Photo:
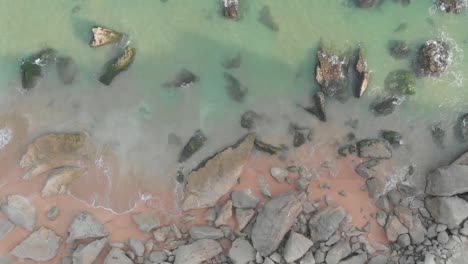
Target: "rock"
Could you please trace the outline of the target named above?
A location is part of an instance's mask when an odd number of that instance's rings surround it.
[[[385,88],[389,91],[396,94],[403,95],[414,95],[416,92],[416,76],[412,71],[401,69],[390,72],[387,76],[385,80]]]
[[[240,53],[239,53],[233,57],[226,60],[222,63],[223,67],[226,69],[235,69],[239,68],[242,62],[242,57]]]
[[[60,244],[61,238],[55,234],[55,232],[44,227],[40,227],[39,229],[31,234],[11,251],[10,254],[14,256],[19,258],[30,259],[34,261],[49,261],[55,257]]]
[[[273,167],[270,169],[270,173],[273,178],[278,182],[280,183],[284,183],[288,175],[288,171],[280,168],[278,167]]]
[[[69,84],[73,82],[78,71],[78,67],[74,61],[71,57],[58,57],[57,60],[57,69],[58,75],[61,81],[65,84]]]
[[[388,130],[381,130],[381,137],[385,140],[391,145],[395,148],[398,147],[403,144],[402,136],[399,132]]]
[[[47,218],[51,221],[55,221],[58,216],[60,212],[58,208],[55,206],[51,208],[50,208],[47,213]]]
[[[243,230],[251,220],[254,216],[256,211],[253,209],[246,209],[236,208],[235,211],[235,217],[237,224],[237,229],[239,232]]]
[[[357,0],[355,1],[357,6],[361,8],[369,8],[373,6],[374,4],[374,0]]]
[[[380,163],[380,160],[378,159],[371,159],[369,160],[361,163],[355,168],[356,173],[365,178],[368,179],[372,177],[373,177],[374,170],[373,172],[372,168],[376,166]]]
[[[96,26],[91,29],[92,33],[92,37],[90,42],[90,46],[93,47],[97,47],[119,41],[122,38],[123,34],[110,29]]]
[[[0,207],[3,212],[8,218],[12,223],[25,229],[31,232],[34,228],[36,220],[36,210],[34,206],[30,202],[27,198],[17,195],[10,195],[5,198],[0,205]]]
[[[400,235],[405,234],[409,232],[408,230],[400,221],[395,215],[391,214],[388,217],[387,222],[385,228],[387,239],[391,242],[396,242],[397,240]]]
[[[228,200],[221,208],[218,213],[217,219],[215,220],[215,224],[217,227],[223,225],[227,225],[229,220],[232,216],[232,201],[230,200]]]
[[[412,244],[419,244],[423,242],[427,231],[426,229],[417,215],[414,215],[412,219],[412,228],[409,229],[409,234],[411,238]]]
[[[350,242],[344,241],[340,241],[334,245],[327,254],[325,260],[327,264],[337,264],[343,259],[352,253],[349,243]]]
[[[443,148],[444,146],[444,142],[446,134],[445,130],[443,128],[441,123],[439,122],[434,124],[430,127],[430,129],[431,135],[435,144],[438,146]]]
[[[164,226],[159,228],[153,232],[153,236],[157,242],[162,242],[166,241],[167,238],[172,231],[170,227],[168,226]]]
[[[262,117],[254,111],[250,110],[242,114],[241,119],[241,127],[248,129],[254,129],[259,121],[260,121]]]
[[[35,54],[23,60],[23,61],[20,67],[21,75],[21,80],[23,89],[28,90],[32,89],[37,85],[39,80],[43,74],[43,67],[51,62],[55,61],[56,51],[50,48],[46,48]]]
[[[401,194],[397,189],[393,189],[388,192],[387,191],[387,196],[391,204],[395,205],[399,205],[401,201],[402,197],[401,198]]]
[[[368,87],[370,76],[370,74],[368,70],[367,62],[365,61],[363,49],[360,46],[358,53],[358,57],[355,68],[356,71],[356,75],[359,83],[356,94],[358,98],[362,96],[363,96]]]
[[[132,219],[134,223],[138,226],[138,229],[142,232],[149,232],[154,229],[160,226],[160,221],[159,216],[156,212],[150,211],[146,211],[132,215]]]
[[[117,57],[107,63],[108,66],[106,70],[103,75],[100,76],[99,80],[102,84],[106,85],[110,85],[113,79],[119,74],[124,71],[128,69],[131,64],[133,63],[135,55],[135,51],[136,52],[134,48],[126,47]]]
[[[295,194],[288,192],[280,195],[274,198],[265,204],[262,211],[259,213],[253,226],[251,237],[255,249],[263,256],[268,256],[277,249],[286,232],[290,229],[296,218],[302,210],[302,203]]]
[[[164,83],[164,87],[180,88],[189,87],[193,85],[197,82],[199,81],[199,77],[192,72],[187,69],[183,68],[177,74],[174,78],[174,79],[168,82]]]
[[[441,40],[428,40],[419,49],[416,61],[417,70],[418,74],[425,76],[439,76],[446,71],[450,60],[450,52],[449,47],[447,43]]]
[[[272,145],[257,139],[255,139],[254,144],[255,148],[260,151],[267,153],[271,155],[276,155],[278,152],[282,150],[280,147],[274,146]]]
[[[359,157],[364,158],[390,159],[392,156],[392,152],[389,146],[385,141],[378,139],[366,139],[358,142],[357,143],[357,148]]]
[[[324,93],[320,91],[319,91],[314,94],[313,98],[314,106],[306,108],[304,108],[304,110],[316,116],[320,121],[325,122],[327,121],[325,109],[325,102],[326,102]]]
[[[402,248],[405,248],[411,244],[411,240],[409,234],[403,234],[398,237],[397,242]]]
[[[44,198],[53,197],[51,196],[66,194],[68,193],[68,187],[76,180],[86,173],[85,169],[77,167],[65,166],[67,167],[61,167],[50,171],[46,182],[41,192],[41,196]]]
[[[291,231],[291,232],[287,241],[285,245],[284,251],[284,255],[283,256],[287,263],[291,263],[299,259],[312,247],[313,243],[313,242],[304,236],[298,233]]]
[[[315,264],[316,262],[313,254],[309,250],[309,252],[305,254],[305,255],[299,262],[299,264]]]
[[[268,185],[264,179],[260,176],[257,176],[258,186],[258,188],[262,195],[267,198],[271,198],[272,196],[269,190],[268,189]]]
[[[444,11],[448,13],[453,13],[457,14],[461,13],[466,9],[467,3],[466,1],[462,0],[434,0],[434,4],[439,10]]]
[[[377,255],[379,256],[375,256],[371,258],[368,264],[385,264],[389,263],[386,261],[388,261],[388,257],[383,255]]]
[[[216,256],[222,252],[222,248],[220,244],[214,240],[208,239],[202,239],[194,242],[190,244],[181,246],[174,252],[175,256],[174,264],[199,264],[203,262],[211,259]]]
[[[294,130],[293,145],[296,149],[297,148],[301,146],[306,143],[307,139],[305,135],[300,131],[296,130],[295,132]]]
[[[350,256],[352,257],[346,258],[346,259],[339,262],[339,264],[365,264],[368,258],[366,253],[361,253],[361,254]]]
[[[73,258],[70,256],[65,256],[60,259],[60,264],[73,264]]]
[[[347,79],[346,75],[348,63],[348,58],[334,54],[331,54],[322,48],[317,52],[317,56],[318,62],[316,68],[316,80],[321,87],[322,92],[327,96],[333,96],[342,91],[346,88],[347,84]]]
[[[0,241],[10,232],[12,231],[15,226],[12,222],[7,219],[0,218]]]
[[[468,141],[468,113],[465,114],[463,114],[458,120],[455,129],[456,135],[459,140],[463,142],[464,142]]]
[[[104,261],[104,264],[133,264],[133,261],[125,255],[124,251],[121,250],[121,249],[113,247],[110,251],[106,257]]]
[[[224,17],[231,19],[236,19],[238,16],[239,3],[238,0],[223,0],[223,11]]]
[[[234,264],[247,264],[251,261],[254,261],[256,257],[256,252],[255,250],[250,243],[246,240],[241,238],[237,238],[233,243],[230,250],[228,255],[231,260]]]
[[[248,88],[241,83],[237,78],[230,74],[225,72],[224,77],[226,81],[226,90],[231,99],[232,99],[237,102],[243,102],[248,91]]]
[[[75,240],[79,240],[91,238],[101,238],[107,236],[108,234],[104,228],[101,223],[88,213],[83,212],[76,216],[68,228],[68,237],[66,242],[72,244]]]
[[[208,226],[192,226],[190,230],[190,236],[193,240],[206,239],[218,239],[223,237],[224,235],[222,231],[216,228]]]
[[[410,52],[410,50],[406,42],[402,40],[393,40],[389,42],[389,48],[390,54],[393,58],[398,59],[403,59],[408,57]]]
[[[390,211],[390,203],[386,195],[382,195],[377,199],[376,203],[376,207],[380,209],[386,213],[389,213]]]
[[[375,103],[372,108],[375,114],[379,116],[384,116],[393,113],[397,105],[401,104],[401,100],[395,96],[390,96],[385,98],[381,101]]]
[[[129,238],[128,241],[129,248],[134,252],[136,256],[140,257],[143,256],[145,249],[144,245],[140,240],[133,238]]]
[[[451,197],[438,197],[426,198],[425,201],[426,208],[434,219],[436,223],[445,224],[451,229],[461,224],[464,220],[468,218],[468,202],[458,197],[455,196]]]
[[[251,194],[250,190],[245,190],[241,192],[237,191],[231,193],[231,199],[234,207],[239,208],[247,209],[251,208],[255,208],[258,203],[259,203],[259,199]]]
[[[275,21],[271,13],[270,7],[268,6],[264,6],[261,10],[259,14],[259,22],[264,25],[270,29],[275,32],[279,31],[279,27],[277,23]]]
[[[346,216],[345,210],[341,207],[328,207],[313,215],[309,222],[310,235],[311,239],[314,243],[323,241],[327,241],[330,237],[332,235],[336,232],[339,226]]]
[[[218,200],[224,195],[236,184],[244,166],[249,158],[255,138],[255,134],[249,134],[233,147],[226,148],[204,163],[198,168],[191,172],[187,179],[187,183],[185,189],[185,198],[182,207],[184,211],[192,209],[204,208],[214,206]]]
[[[377,199],[379,196],[383,194],[385,186],[383,182],[380,179],[372,177],[366,181],[367,188],[369,195],[369,197],[373,199]]]
[[[154,263],[160,263],[166,261],[168,258],[167,254],[163,251],[154,251],[150,253],[149,260]]]
[[[443,231],[443,232],[438,233],[437,237],[437,241],[442,244],[447,244],[447,243],[449,240],[449,234],[448,236],[447,232]]]
[[[179,157],[179,162],[184,162],[188,159],[199,150],[201,149],[207,140],[206,136],[204,134],[201,130],[197,130],[184,147]]]
[[[104,239],[96,240],[84,246],[76,248],[78,249],[73,252],[72,258],[73,264],[93,264],[95,260],[102,250],[106,244],[107,242],[107,238],[102,238]]]

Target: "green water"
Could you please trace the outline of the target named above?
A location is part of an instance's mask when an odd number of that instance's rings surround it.
[[[241,19],[237,21],[225,20],[220,14],[220,0],[171,0],[164,2],[153,0],[127,1],[123,0],[57,0],[46,3],[42,0],[3,0],[0,12],[0,26],[2,34],[0,41],[0,110],[7,111],[15,110],[25,114],[30,121],[30,137],[48,131],[86,129],[102,144],[113,144],[119,147],[121,158],[131,162],[143,162],[142,167],[157,168],[163,175],[167,164],[174,164],[178,151],[167,147],[167,135],[174,131],[185,141],[196,129],[201,128],[212,138],[206,151],[201,157],[240,136],[243,132],[239,126],[239,117],[246,109],[254,109],[267,114],[272,118],[271,126],[263,128],[264,136],[281,134],[286,131],[289,119],[308,125],[321,126],[331,131],[324,141],[345,132],[344,121],[353,118],[360,118],[360,136],[372,136],[382,127],[392,127],[406,132],[415,145],[403,151],[402,160],[410,157],[416,161],[430,163],[431,158],[459,151],[460,146],[439,151],[432,145],[427,126],[436,121],[443,121],[447,128],[451,127],[459,113],[467,110],[466,76],[468,64],[462,55],[468,46],[468,15],[446,14],[433,9],[430,0],[413,1],[409,6],[402,6],[388,0],[371,9],[358,9],[348,0],[269,0],[241,1]],[[296,104],[308,105],[310,93],[318,88],[314,80],[315,54],[320,41],[345,49],[361,44],[366,48],[369,68],[372,72],[371,83],[367,94],[361,99],[351,99],[345,104],[331,102],[329,124],[320,124],[311,116],[297,110]],[[417,93],[405,101],[393,115],[376,119],[368,111],[370,103],[378,96],[384,94],[384,79],[391,70],[410,67],[416,50],[426,39],[447,38],[452,49],[453,60],[447,72],[439,78],[417,79]],[[20,93],[19,67],[21,59],[45,47],[52,47],[62,54],[72,56],[80,68],[74,84],[65,86],[61,84],[52,67],[38,86],[28,93]],[[89,47],[90,29],[94,25],[102,25],[127,34],[131,46],[136,48],[137,54],[134,63],[129,70],[117,77],[110,87],[100,85],[97,80],[105,64],[115,53],[116,47],[111,45],[94,49]],[[222,62],[239,53],[243,56],[240,68],[228,71],[248,87],[248,95],[243,103],[234,102],[226,93]],[[200,82],[191,88],[173,89],[162,87],[182,68],[188,69],[200,77]],[[407,40],[412,50],[410,59],[396,60],[389,55],[387,44],[392,39]],[[269,6],[280,31],[274,32],[259,22],[259,12],[265,5]],[[405,22],[407,29],[395,33],[396,28]],[[420,155],[416,152],[429,152]]]

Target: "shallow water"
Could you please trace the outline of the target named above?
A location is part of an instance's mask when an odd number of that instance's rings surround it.
[[[240,21],[229,21],[220,16],[218,1],[170,0],[166,2],[141,0],[137,3],[120,0],[59,0],[47,5],[38,0],[4,0],[0,12],[0,25],[2,32],[0,43],[0,111],[26,118],[28,124],[25,128],[23,144],[44,133],[83,130],[88,132],[99,150],[96,156],[96,170],[80,180],[72,190],[73,195],[96,206],[102,206],[120,213],[129,210],[139,198],[172,193],[180,148],[168,145],[168,134],[175,133],[185,143],[196,129],[202,129],[209,138],[207,145],[185,164],[189,169],[215,151],[236,141],[245,131],[239,125],[240,114],[251,108],[269,117],[269,122],[259,127],[259,136],[273,143],[291,145],[291,137],[288,133],[289,121],[314,129],[313,152],[319,148],[335,148],[352,129],[343,124],[350,119],[359,119],[359,125],[355,132],[358,138],[376,137],[380,129],[394,129],[403,133],[406,142],[394,156],[397,169],[416,163],[416,176],[411,181],[422,187],[426,170],[453,159],[464,147],[453,138],[452,128],[458,115],[467,109],[466,75],[468,64],[463,58],[468,42],[465,26],[468,22],[468,14],[452,15],[433,10],[431,1],[414,1],[408,6],[402,6],[388,0],[373,9],[358,9],[348,0],[310,1],[303,0],[289,1],[272,0],[244,1]],[[321,123],[295,105],[309,105],[310,95],[319,88],[314,80],[315,52],[321,40],[343,50],[353,48],[360,43],[365,47],[372,76],[368,93],[361,99],[350,98],[346,103],[330,102],[327,107],[329,122]],[[384,95],[384,79],[391,70],[410,67],[417,47],[426,39],[443,38],[448,40],[452,49],[452,62],[446,74],[438,78],[418,79],[416,95],[409,97],[392,115],[376,118],[369,111],[369,105],[378,97]],[[64,86],[59,82],[53,64],[39,86],[26,93],[20,90],[19,66],[22,59],[44,47],[54,47],[60,54],[73,56],[80,70],[73,84]],[[92,25],[106,26],[127,34],[130,45],[138,50],[135,61],[128,71],[118,76],[109,87],[101,85],[97,80],[105,64],[125,42],[94,49],[88,47]],[[243,103],[232,100],[227,94],[223,75],[226,71],[238,78],[249,90]],[[164,87],[183,67],[200,76],[200,82],[193,86],[177,89]],[[389,55],[387,45],[393,39],[406,39],[412,50],[410,59],[396,60]],[[448,131],[444,149],[438,148],[432,141],[428,127],[439,120]],[[259,12],[267,4],[280,30],[275,33],[259,22]],[[222,62],[238,54],[242,56],[241,68],[230,70],[223,69]],[[408,24],[405,30],[394,32],[403,23]],[[389,170],[387,178],[397,177],[393,170]],[[9,125],[2,121],[0,129]],[[333,156],[322,160],[337,158]]]

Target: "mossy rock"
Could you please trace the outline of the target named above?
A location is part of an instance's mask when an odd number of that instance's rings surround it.
[[[132,63],[134,59],[135,53],[135,49],[133,48],[127,47],[119,56],[109,62],[109,66],[108,66],[106,71],[99,79],[100,82],[106,85],[110,85],[110,84],[115,77],[116,76],[123,71],[125,71]]]
[[[416,76],[414,72],[402,69],[396,70],[389,73],[386,78],[385,83],[385,87],[390,91],[395,92],[399,94],[406,95],[412,95],[416,93]]]
[[[207,140],[207,138],[201,130],[197,130],[184,147],[181,153],[179,158],[179,162],[183,162],[187,160],[194,154],[203,147],[203,146]]]
[[[43,75],[43,71],[42,67],[46,65],[51,62],[55,61],[56,51],[50,48],[46,48],[35,54],[25,59],[20,67],[21,75],[22,87],[27,90],[29,90],[35,87],[42,76]]]

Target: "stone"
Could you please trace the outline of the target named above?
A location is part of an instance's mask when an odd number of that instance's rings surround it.
[[[468,173],[468,166],[462,165],[450,164],[452,165],[441,167],[429,173],[426,178],[427,180],[426,190],[426,194],[436,196],[451,196],[468,192],[468,180],[466,176]]]
[[[337,55],[330,51],[326,51],[323,46],[317,53],[316,78],[317,83],[319,84],[323,93],[327,96],[333,96],[343,91],[347,85],[347,74],[348,58],[344,56]]]
[[[316,264],[316,263],[313,253],[309,251],[310,252],[307,252],[303,258],[299,261],[299,264]]]
[[[66,257],[62,257],[60,261],[60,264],[73,264],[73,258],[70,256],[64,256]]]
[[[8,218],[12,223],[25,229],[32,232],[35,226],[36,218],[36,210],[34,206],[30,202],[27,198],[19,195],[9,195],[5,198],[4,198],[0,205],[2,211]]]
[[[173,80],[167,82],[163,85],[164,87],[175,88],[179,88],[190,87],[192,86],[199,81],[199,77],[189,70],[184,68],[183,67],[176,75]]]
[[[144,212],[133,214],[132,217],[133,222],[137,225],[138,229],[142,232],[150,232],[154,229],[160,226],[160,221],[159,216],[156,212],[150,211],[144,211]]]
[[[239,2],[238,0],[223,0],[223,11],[224,17],[231,19],[237,19],[238,16]]]
[[[385,80],[385,88],[389,91],[396,94],[403,95],[414,95],[416,92],[416,75],[411,71],[400,69],[402,70],[397,70],[390,72],[387,76]]]
[[[75,78],[76,75],[78,71],[78,67],[77,65],[71,57],[58,57],[57,60],[57,69],[58,75],[61,81],[65,84],[71,84]]]
[[[400,235],[405,234],[409,232],[408,230],[400,221],[395,215],[391,214],[388,217],[387,222],[385,228],[387,239],[391,242],[396,242],[397,240]]]
[[[436,77],[439,76],[446,71],[447,68],[450,61],[450,51],[449,47],[447,43],[441,40],[428,40],[419,48],[416,60],[417,70],[418,74],[425,76],[432,76]]]
[[[254,261],[256,257],[256,251],[248,241],[242,238],[237,238],[232,244],[231,248],[228,255],[231,260],[234,264],[247,264],[251,261]]]
[[[237,224],[237,231],[242,231],[252,219],[254,216],[256,212],[254,209],[246,209],[236,208],[235,211],[235,217]]]
[[[449,239],[449,234],[448,236],[447,232],[443,231],[439,233],[438,233],[437,237],[437,241],[441,244],[445,244],[448,243]]]
[[[389,263],[386,261],[388,261],[388,257],[383,255],[379,255],[372,257],[369,262],[368,264],[385,264]]]
[[[43,74],[43,67],[48,65],[50,62],[54,62],[56,55],[56,51],[50,48],[45,48],[37,53],[23,60],[23,61],[20,67],[21,75],[21,81],[23,89],[29,90],[35,87],[38,83]]]
[[[403,234],[398,237],[397,242],[402,248],[404,248],[410,245],[411,244],[411,240],[409,234]]]
[[[395,206],[400,204],[402,197],[401,198],[401,194],[397,189],[393,189],[388,192],[387,191],[387,196],[391,204]]]
[[[223,67],[228,70],[231,69],[236,69],[240,67],[242,62],[242,55],[239,53],[236,54],[236,55],[225,60],[222,64]]]
[[[438,197],[426,198],[425,201],[426,208],[437,223],[444,224],[448,226],[448,228],[453,228],[461,224],[464,220],[468,218],[468,203],[464,200],[458,197],[455,196],[451,197]]]
[[[358,142],[357,143],[357,148],[359,157],[364,158],[390,159],[392,156],[392,152],[389,146],[385,141],[378,139],[366,139]]]
[[[86,173],[85,169],[77,167],[65,166],[67,167],[63,167],[51,170],[48,175],[46,182],[41,192],[41,196],[44,198],[53,197],[51,196],[59,195],[68,194],[68,187],[76,180]]]
[[[268,188],[268,184],[266,182],[263,177],[259,176],[257,176],[258,188],[260,192],[263,196],[267,198],[271,198],[272,197],[271,193]]]
[[[84,246],[80,247],[79,247],[73,252],[72,259],[73,264],[93,264],[97,257],[100,253],[106,244],[107,242],[107,238],[103,238],[103,239],[96,240]]]
[[[346,259],[339,262],[339,264],[365,264],[368,259],[367,254],[365,253],[359,253],[361,254],[350,256],[352,257],[346,258]]]
[[[113,247],[110,251],[106,257],[104,261],[104,264],[132,264],[134,263],[131,259],[126,256],[125,252],[118,248]]]
[[[239,177],[250,155],[255,138],[255,134],[247,134],[239,143],[220,152],[210,159],[199,168],[191,172],[187,179],[187,183],[185,189],[185,198],[182,207],[184,211],[192,209],[211,207],[236,184]]]
[[[122,72],[128,69],[133,62],[136,52],[135,48],[127,47],[117,55],[118,56],[108,62],[106,65],[108,65],[105,71],[99,78],[100,82],[105,85],[110,85],[114,78]]]
[[[281,183],[285,182],[286,179],[288,175],[288,171],[280,168],[278,167],[273,167],[270,169],[270,173],[273,178],[278,182]]]
[[[349,243],[350,242],[344,241],[340,241],[334,245],[327,254],[325,261],[328,264],[337,264],[342,260],[352,253]]]
[[[51,207],[47,212],[47,218],[51,221],[55,221],[58,216],[60,212],[59,209],[55,206],[53,207]]]
[[[249,130],[256,128],[257,123],[262,119],[261,115],[260,115],[254,111],[251,110],[244,112],[241,117],[241,123],[240,121],[241,127],[245,128]]]
[[[223,252],[222,248],[220,244],[214,240],[208,239],[202,239],[194,242],[190,244],[181,246],[174,252],[175,256],[174,264],[200,264],[205,261],[209,260]]]
[[[250,190],[245,190],[240,192],[236,191],[231,193],[231,199],[234,207],[239,208],[246,209],[255,208],[258,203],[259,203],[259,199],[256,197],[252,195]]]
[[[12,222],[7,219],[0,218],[0,241],[7,235],[12,231],[15,226]]]
[[[291,232],[288,239],[285,244],[283,257],[286,261],[287,263],[291,263],[299,259],[312,247],[313,243],[313,242],[301,234],[291,231]]]
[[[382,138],[388,142],[392,147],[396,148],[403,144],[402,135],[398,132],[390,130],[381,130],[380,134]]]
[[[321,91],[319,91],[314,94],[313,99],[314,105],[310,107],[305,107],[304,110],[311,114],[315,115],[320,121],[325,122],[327,121],[325,108],[326,104],[325,94]]]
[[[439,10],[444,11],[448,13],[453,13],[457,14],[461,13],[465,10],[467,6],[467,2],[462,0],[434,0],[434,4]]]
[[[217,227],[223,225],[227,225],[229,220],[232,216],[232,201],[230,200],[228,200],[221,208],[219,212],[218,211],[218,216],[216,220],[215,219],[215,224]]]
[[[314,254],[315,261],[318,263],[321,263],[325,261],[325,252],[324,252],[321,250],[317,250]]]
[[[143,243],[139,240],[134,238],[129,238],[128,241],[128,245],[130,249],[134,252],[136,256],[140,257],[144,255],[145,248]]]
[[[31,234],[11,251],[10,254],[16,257],[20,258],[29,259],[40,262],[44,261],[48,261],[52,259],[56,256],[59,246],[60,246],[61,238],[53,231],[44,227],[40,227],[39,229]]]
[[[366,63],[364,56],[365,58],[364,52],[362,47],[360,47],[358,51],[358,56],[355,67],[358,84],[356,94],[358,98],[362,96],[367,90],[369,84],[370,78],[370,73],[368,69],[367,62]]]
[[[124,35],[120,33],[111,29],[95,26],[96,27],[92,27],[91,31],[92,33],[92,37],[90,42],[90,46],[93,47],[97,47],[119,41],[122,37]]]
[[[313,215],[309,222],[310,235],[311,239],[314,243],[323,241],[327,241],[338,229],[341,223],[345,219],[346,215],[345,210],[341,207],[328,207]]]
[[[154,263],[160,263],[166,261],[168,258],[167,254],[163,251],[153,251],[149,256],[149,260]]]
[[[162,242],[166,241],[167,238],[172,231],[170,227],[171,226],[164,226],[157,229],[153,232],[153,236],[157,242]]]
[[[405,41],[401,40],[390,40],[388,45],[390,53],[391,56],[396,59],[403,59],[408,57],[410,52],[410,50],[407,43]]]
[[[376,203],[376,207],[380,209],[386,213],[390,212],[390,203],[386,195],[382,195],[377,199]]]
[[[67,243],[72,244],[75,240],[79,240],[93,238],[100,238],[104,237],[108,235],[107,231],[104,228],[101,223],[88,213],[82,212],[74,218],[72,222],[68,228],[68,237],[66,241]]]
[[[423,243],[425,237],[427,233],[427,231],[420,219],[416,214],[412,219],[412,228],[409,229],[409,234],[411,238],[412,244],[419,244]]]
[[[190,230],[190,236],[193,240],[206,239],[218,239],[223,237],[224,235],[222,231],[216,228],[209,226],[192,226]]]
[[[268,256],[277,249],[284,236],[291,227],[302,209],[302,202],[294,193],[286,192],[274,198],[265,204],[262,210],[258,214],[252,230],[251,238],[254,248],[263,256]]]
[[[380,160],[378,159],[370,159],[359,164],[355,169],[356,173],[366,179],[373,177],[374,171],[371,169],[376,166],[380,163]]]
[[[385,186],[381,180],[377,178],[373,177],[370,177],[366,182],[367,188],[369,195],[370,198],[375,199],[382,195],[384,191]]]
[[[270,6],[265,6],[260,10],[259,17],[259,22],[264,25],[271,30],[275,32],[279,31],[279,27],[277,23],[275,21],[271,12],[271,9],[268,7]]]
[[[385,116],[393,113],[397,105],[399,105],[402,101],[403,100],[398,97],[394,95],[383,98],[383,99],[376,102],[372,105],[372,109],[374,112],[376,116]]]
[[[229,73],[225,72],[224,77],[226,82],[226,86],[225,88],[230,98],[237,102],[241,103],[243,102],[248,91],[248,88],[239,81],[236,77]]]

